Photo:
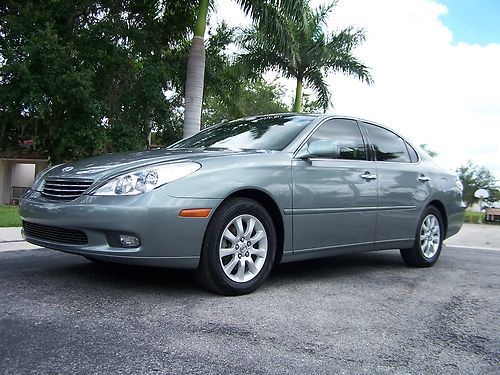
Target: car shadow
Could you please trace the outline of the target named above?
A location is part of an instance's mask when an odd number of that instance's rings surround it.
[[[349,255],[343,255],[317,259],[293,262],[277,265],[271,275],[273,278],[286,279],[292,278],[298,280],[302,278],[335,278],[353,275],[353,272],[360,273],[375,272],[397,268],[405,268],[404,264],[397,250],[384,250],[386,251],[367,252]]]
[[[99,262],[95,263],[82,258],[77,264],[73,263],[59,268],[59,274],[63,274],[65,278],[76,277],[80,283],[87,283],[101,287],[122,289],[126,288],[131,292],[149,292],[169,294],[198,295],[205,293],[197,286],[191,271],[187,270],[172,269]]]
[[[195,272],[188,270],[184,270],[137,266],[109,263],[95,263],[78,256],[57,253],[51,254],[44,262],[46,266],[38,269],[38,277],[57,279],[64,283],[84,285],[90,287],[134,290],[141,293],[148,292],[162,293],[170,295],[208,295],[205,291],[199,287],[193,276]],[[284,284],[289,285],[298,284],[311,280],[323,280],[327,282],[345,278],[354,278],[388,270],[396,271],[396,273],[407,272],[407,268],[401,259],[397,250],[364,253],[288,263],[277,265],[272,271],[268,279],[265,283],[266,289],[280,286]],[[57,259],[55,264],[51,260]]]

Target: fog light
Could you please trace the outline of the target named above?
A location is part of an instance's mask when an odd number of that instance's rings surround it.
[[[140,244],[140,242],[138,238],[134,236],[125,234],[121,234],[119,237],[120,243],[125,247],[138,247]]]
[[[108,243],[111,247],[122,248],[136,248],[141,245],[141,241],[138,237],[131,234],[116,232],[106,232],[106,238]]]

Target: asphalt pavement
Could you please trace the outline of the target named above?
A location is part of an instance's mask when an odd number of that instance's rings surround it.
[[[478,374],[500,373],[500,242],[496,242],[500,227],[495,225],[493,233],[478,247],[449,243],[435,267],[425,269],[416,269],[405,266],[396,250],[376,252],[282,265],[275,269],[266,283],[252,295],[238,297],[221,297],[205,292],[196,285],[190,272],[92,263],[80,257],[39,248],[26,249],[26,243],[0,230],[0,270],[0,373],[9,374],[90,374],[128,373],[141,374],[202,373],[278,373],[415,374],[442,373]]]

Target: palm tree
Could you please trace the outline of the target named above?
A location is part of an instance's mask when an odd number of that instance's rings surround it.
[[[325,81],[325,75],[332,72],[341,72],[347,75],[353,76],[369,84],[373,83],[368,68],[352,54],[352,50],[365,40],[363,31],[349,27],[337,32],[328,33],[325,30],[327,17],[335,5],[336,1],[328,5],[313,9],[307,7],[305,11],[305,25],[301,25],[288,18],[285,23],[288,35],[287,48],[279,50],[274,49],[273,46],[276,42],[276,35],[264,25],[258,25],[249,30],[242,39],[242,43],[246,51],[241,57],[246,65],[257,71],[264,71],[268,69],[275,69],[287,78],[294,78],[296,82],[296,88],[293,112],[302,112],[302,93],[304,84],[309,87],[316,93],[319,102],[325,111],[330,104],[330,91]]]
[[[188,59],[187,68],[185,94],[184,137],[194,134],[200,130],[201,120],[201,111],[203,94],[205,61],[205,54],[204,37],[208,13],[211,8],[211,2],[214,0],[199,0],[199,4],[197,20],[194,31],[194,35]],[[251,17],[255,25],[259,27],[264,27],[275,35],[274,41],[277,43],[272,47],[280,50],[285,49],[287,38],[284,23],[294,20],[300,24],[303,24],[302,18],[306,0],[235,0],[241,7],[244,12]]]

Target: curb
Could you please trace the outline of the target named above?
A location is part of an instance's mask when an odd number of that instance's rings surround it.
[[[486,247],[471,246],[461,245],[445,245],[447,244],[443,245],[447,248],[461,249],[470,250],[474,250],[493,251],[500,252],[500,248]]]

